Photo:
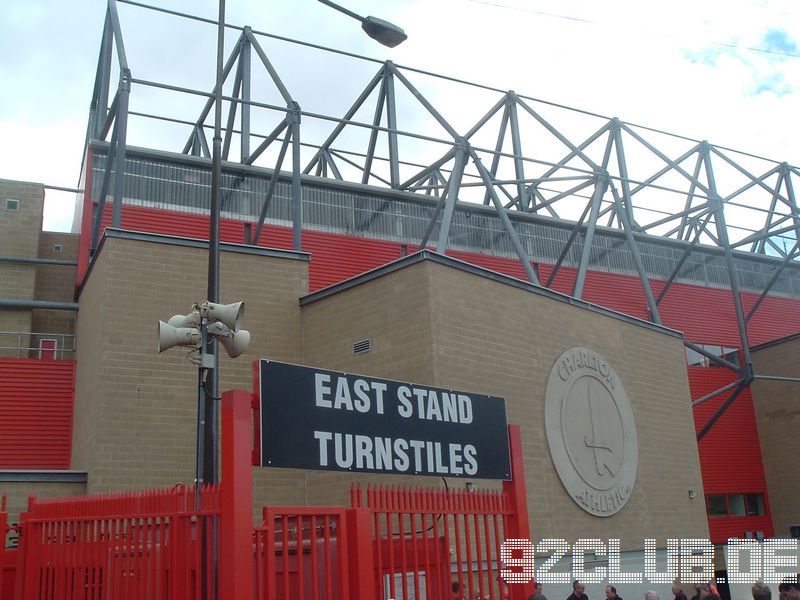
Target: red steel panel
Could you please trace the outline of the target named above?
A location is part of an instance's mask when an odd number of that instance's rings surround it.
[[[75,361],[68,360],[58,361],[30,359],[5,359],[0,359],[0,460],[0,468],[17,469],[69,469],[71,457],[72,423],[75,371]]]
[[[750,389],[745,388],[715,425],[698,444],[705,495],[744,493],[760,493],[764,495],[767,514],[763,516],[709,518],[709,527],[712,543],[723,543],[730,537],[743,537],[745,531],[763,531],[766,536],[773,535],[765,476],[761,456],[761,451]],[[738,375],[727,369],[716,368],[690,367],[688,371],[692,398],[700,398],[736,380]],[[732,389],[694,408],[695,426],[698,432],[730,395]],[[705,503],[704,498],[697,499]]]

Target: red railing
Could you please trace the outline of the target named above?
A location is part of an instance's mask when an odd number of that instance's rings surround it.
[[[261,600],[311,600],[324,599],[347,600],[351,598],[348,576],[348,550],[346,536],[346,510],[342,507],[313,507],[309,508],[291,507],[264,507],[263,512],[263,522],[256,530],[256,599]]]
[[[7,497],[4,493],[0,498],[0,599],[5,598],[4,591],[9,596],[13,591],[13,575],[11,561],[11,555],[12,551],[7,547],[7,538],[8,534],[11,530],[8,526],[7,501]]]
[[[354,507],[368,509],[372,515],[376,585],[379,597],[401,599],[426,597],[432,600],[448,600],[455,596],[453,586],[458,585],[461,597],[501,600],[507,597],[507,589],[498,576],[500,545],[507,536],[506,518],[512,515],[512,504],[505,491],[476,491],[436,489],[419,489],[368,486],[364,491],[359,485],[351,489],[351,502]]]
[[[211,559],[214,519],[220,515],[220,493],[217,487],[206,487],[197,495],[194,489],[180,485],[172,489],[107,495],[40,500],[30,498],[27,512],[20,514],[20,539],[16,599],[58,600],[141,599],[199,599],[204,591],[215,585],[211,578],[212,569],[201,569],[201,561]],[[207,575],[206,581],[200,576],[204,571]]]

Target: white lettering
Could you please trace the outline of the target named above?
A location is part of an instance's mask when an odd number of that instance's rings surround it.
[[[332,405],[330,399],[324,397],[330,394],[330,388],[326,384],[330,384],[330,376],[323,373],[315,373],[315,402],[316,406],[330,408]]]
[[[314,434],[315,439],[319,440],[319,451],[320,455],[319,464],[321,466],[328,466],[328,443],[332,438],[331,432],[315,431]]]

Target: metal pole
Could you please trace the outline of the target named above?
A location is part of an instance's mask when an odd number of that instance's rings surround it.
[[[217,39],[216,81],[214,92],[215,111],[214,116],[214,130],[212,154],[212,165],[209,238],[207,301],[219,303],[219,262],[220,258],[219,239],[221,180],[221,161],[222,139],[221,131],[224,35],[225,0],[220,0]],[[204,448],[203,483],[212,484],[217,483],[216,454],[216,412],[215,399],[218,395],[218,378],[216,372],[217,357],[216,352],[216,340],[212,337],[206,344],[206,353],[214,358],[215,368],[209,370],[203,391],[206,422],[204,439],[200,441]]]

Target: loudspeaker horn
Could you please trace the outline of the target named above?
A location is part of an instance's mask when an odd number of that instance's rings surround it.
[[[217,322],[208,326],[208,334],[215,337],[225,349],[227,354],[232,358],[238,357],[245,351],[249,344],[251,338],[249,331],[243,330],[233,331],[221,323]]]
[[[199,327],[201,318],[199,312],[195,311],[186,315],[174,315],[168,319],[167,323],[172,326],[178,328],[194,328]]]
[[[176,327],[159,320],[158,331],[158,342],[157,351],[160,353],[175,346],[196,346],[200,340],[200,335],[198,330],[194,328]]]
[[[210,302],[204,302],[199,305],[201,313],[203,316],[213,321],[217,321],[222,323],[232,330],[237,331],[244,313],[244,302],[237,302],[223,305]]]

